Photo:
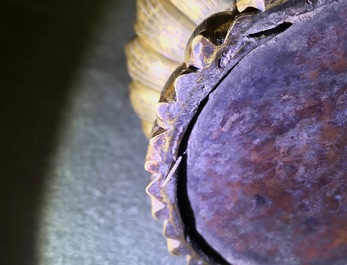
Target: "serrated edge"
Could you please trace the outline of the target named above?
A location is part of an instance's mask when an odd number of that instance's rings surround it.
[[[154,126],[153,135],[149,143],[148,153],[146,158],[145,169],[152,174],[152,179],[147,189],[147,193],[156,203],[160,202],[161,209],[167,209],[166,214],[160,215],[155,214],[158,219],[163,220],[164,225],[163,232],[167,239],[169,252],[175,255],[186,255],[187,265],[206,265],[211,264],[204,257],[200,256],[188,241],[183,234],[183,227],[176,201],[169,198],[167,192],[162,187],[154,192],[149,192],[150,187],[163,182],[177,161],[178,149],[177,147],[184,134],[200,103],[210,92],[214,86],[207,87],[205,92],[201,97],[195,101],[196,105],[195,109],[186,109],[190,106],[189,98],[185,98],[180,95],[187,93],[186,88],[177,84],[174,80],[178,77],[181,81],[209,68],[215,62],[232,52],[232,56],[230,56],[226,59],[227,63],[223,65],[220,74],[225,76],[241,59],[254,49],[268,41],[261,41],[257,44],[251,41],[246,42],[247,30],[253,26],[248,24],[249,28],[241,28],[236,29],[237,34],[233,34],[229,31],[223,47],[218,47],[219,52],[215,53],[216,58],[209,63],[203,70],[199,69],[186,73],[187,68],[181,66],[173,75],[167,85],[158,104],[157,113],[157,119]],[[232,25],[233,29],[238,27],[237,20],[246,16],[252,16],[248,14],[240,14]],[[173,110],[180,109],[182,116],[178,116]],[[225,46],[231,46],[239,50],[226,49]],[[196,87],[193,87],[189,93],[193,95]],[[306,13],[310,11],[303,8],[302,13]],[[175,233],[167,229],[171,229],[176,228]],[[320,5],[333,1],[327,0]],[[272,3],[272,6],[276,7],[280,5]],[[169,179],[168,182],[177,181],[174,179]],[[154,150],[159,150],[153,157]],[[165,187],[171,185],[166,183]],[[199,84],[200,88],[204,84]],[[266,9],[267,12],[272,10]],[[278,0],[284,2],[288,1]]]

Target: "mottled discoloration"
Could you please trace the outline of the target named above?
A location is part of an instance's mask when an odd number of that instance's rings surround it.
[[[346,204],[346,199],[342,195],[345,187],[334,180],[346,179],[334,172],[332,179],[323,174],[309,181],[305,181],[305,168],[312,170],[326,158],[336,164],[337,151],[344,142],[344,137],[336,146],[335,139],[344,134],[346,107],[345,89],[341,86],[346,78],[332,79],[332,73],[345,77],[344,62],[337,59],[345,56],[345,44],[338,41],[345,32],[345,28],[325,27],[330,39],[325,45],[316,45],[317,40],[329,40],[324,38],[315,38],[305,28],[309,20],[313,22],[320,20],[322,14],[331,12],[338,5],[346,9],[346,2],[342,0],[296,1],[268,1],[274,4],[264,13],[251,13],[235,18],[216,53],[215,59],[198,71],[183,65],[172,75],[161,96],[157,111],[157,117],[147,156],[146,169],[153,175],[147,192],[160,203],[156,217],[165,220],[164,232],[169,239],[171,253],[187,255],[188,264],[226,264],[236,261],[234,265],[257,264],[324,264],[345,265],[344,256],[339,262],[335,259],[344,252],[344,230],[337,215]],[[219,82],[229,75],[235,75],[234,85],[216,106],[222,110],[218,119],[195,124],[201,110],[208,107],[212,100],[205,107],[206,97],[214,98],[223,87]],[[188,140],[192,127],[195,131],[197,150],[196,157],[203,158],[204,152],[213,154],[205,161],[189,162],[202,171],[194,177],[186,173],[186,169],[195,172],[186,161],[186,144],[189,143],[188,160],[192,158],[194,141]],[[315,248],[317,233],[323,235],[331,227],[338,227],[326,236],[334,239],[325,250],[329,257],[324,256],[324,250],[318,258]],[[311,189],[319,187],[326,196],[311,195]],[[313,198],[319,198],[320,207],[328,209],[328,213],[320,213]],[[323,32],[324,22],[316,24],[316,32]],[[292,27],[271,31],[282,24]],[[237,229],[229,225],[234,222],[241,225]],[[302,241],[306,247],[312,245],[312,249],[299,247]],[[324,221],[329,213],[332,217],[328,223]],[[331,51],[332,56],[325,60],[327,51]],[[321,97],[320,90],[326,92],[327,98]],[[332,41],[343,45],[330,47]],[[291,234],[301,235],[301,242]],[[292,240],[299,244],[282,244]],[[335,9],[337,16],[345,13]],[[317,150],[323,150],[323,154],[315,155]],[[272,222],[263,221],[271,215]],[[227,153],[222,150],[230,143]],[[308,52],[301,52],[305,44]],[[311,82],[317,86],[317,92],[312,87]],[[222,135],[233,134],[231,139]],[[331,89],[324,91],[328,84]],[[293,215],[298,216],[293,223]],[[311,141],[319,143],[312,146]],[[275,246],[279,242],[282,248]]]
[[[344,15],[347,11],[347,4],[341,4],[334,7],[323,9],[311,18],[302,17],[302,24],[295,24],[275,41],[257,49],[239,63],[210,96],[209,100],[199,116],[189,139],[187,153],[188,160],[187,169],[188,192],[195,218],[197,229],[207,242],[227,260],[234,264],[298,264],[341,265],[347,263],[347,86],[347,22]]]

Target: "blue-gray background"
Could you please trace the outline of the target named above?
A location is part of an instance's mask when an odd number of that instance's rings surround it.
[[[144,191],[149,176],[142,170],[147,142],[140,129],[139,123],[129,104],[127,86],[129,78],[126,72],[124,45],[134,36],[135,0],[31,0],[3,0],[0,6],[0,58],[1,72],[0,97],[0,264],[9,265],[107,265],[151,265],[184,264],[184,258],[170,257],[161,230],[161,223],[152,219],[150,212],[150,202]]]

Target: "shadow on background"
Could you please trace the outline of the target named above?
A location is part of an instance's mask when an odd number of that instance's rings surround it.
[[[36,256],[38,251],[35,242],[42,195],[45,183],[46,171],[49,165],[50,157],[55,153],[56,141],[56,134],[60,124],[72,78],[77,68],[93,27],[102,8],[109,0],[53,0],[49,1],[39,0],[28,1],[12,0],[5,0],[0,6],[0,15],[1,28],[0,41],[2,53],[0,60],[3,66],[0,91],[0,224],[0,264],[13,265],[30,265],[37,264]]]

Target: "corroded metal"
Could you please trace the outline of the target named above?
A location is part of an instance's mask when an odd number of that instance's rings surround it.
[[[183,62],[185,55],[185,51],[186,45],[194,30],[200,23],[210,16],[221,11],[240,12],[248,8],[264,10],[265,6],[265,0],[158,0],[137,0],[137,20],[135,26],[137,37],[126,46],[126,53],[129,73],[133,81],[131,85],[132,100],[132,104],[137,114],[141,118],[145,134],[149,137],[151,133],[151,127],[149,124],[154,122],[155,118],[154,112],[156,107],[151,102],[158,102],[162,88],[172,72],[176,68]],[[279,1],[270,0],[269,4]],[[142,99],[136,101],[136,96]],[[140,89],[132,89],[135,87]],[[153,106],[149,108],[146,106]]]
[[[309,264],[339,265],[346,264],[347,243],[346,148],[347,138],[346,126],[347,110],[346,106],[347,68],[346,20],[347,4],[343,1],[322,0],[318,1],[291,1],[280,4],[274,4],[263,13],[244,13],[235,16],[229,26],[221,43],[214,43],[209,36],[197,35],[191,48],[200,45],[208,51],[188,57],[185,62],[172,76],[161,96],[157,109],[157,117],[148,151],[146,169],[153,175],[147,191],[152,197],[155,216],[164,220],[164,229],[171,253],[187,255],[189,264]]]
[[[187,188],[197,230],[212,247],[232,264],[347,264],[347,73],[347,21],[343,15],[347,12],[347,5],[321,9],[311,17],[305,17],[301,23],[292,27],[273,43],[253,51],[251,56],[244,58],[210,95],[192,130],[187,146]]]

